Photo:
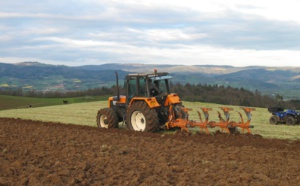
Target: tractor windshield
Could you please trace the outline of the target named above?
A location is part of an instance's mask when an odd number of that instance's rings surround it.
[[[157,76],[155,77],[150,77],[148,82],[149,84],[150,95],[152,96],[156,96],[160,94],[165,93],[169,94],[169,79],[173,78],[170,76]]]

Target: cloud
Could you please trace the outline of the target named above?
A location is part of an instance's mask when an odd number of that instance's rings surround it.
[[[158,63],[181,64],[212,64],[244,66],[257,64],[264,65],[283,65],[288,59],[292,65],[297,65],[296,60],[286,55],[298,58],[300,21],[290,17],[279,18],[271,13],[277,11],[281,4],[276,2],[274,7],[270,7],[260,1],[254,1],[254,5],[246,1],[193,1],[189,0],[183,1],[163,1],[158,2],[147,0],[133,1],[104,0],[100,1],[94,0],[67,0],[55,3],[51,0],[37,1],[32,0],[22,1],[12,0],[10,1],[0,1],[0,60],[4,62],[20,62],[15,59],[34,59],[42,62],[61,63],[69,65],[98,64],[107,62],[126,63]],[[287,15],[294,15],[293,11]],[[270,13],[265,15],[264,10]]]

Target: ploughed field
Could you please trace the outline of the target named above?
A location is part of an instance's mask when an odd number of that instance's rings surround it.
[[[175,134],[134,132],[122,129],[115,129],[107,130],[94,127],[5,118],[0,118],[0,185],[300,185],[300,140],[294,141],[275,139],[265,139],[258,135],[247,135],[243,134],[230,135],[216,132],[214,135],[198,134],[189,135],[179,132]]]

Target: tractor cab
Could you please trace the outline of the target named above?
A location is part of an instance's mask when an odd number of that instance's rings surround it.
[[[169,74],[164,72],[162,73],[157,73],[157,71],[153,72],[155,73],[149,74],[130,74],[126,76],[124,84],[124,87],[126,91],[126,103],[128,104],[131,102],[132,98],[148,98],[161,96],[170,94],[169,84],[169,80],[172,78]]]

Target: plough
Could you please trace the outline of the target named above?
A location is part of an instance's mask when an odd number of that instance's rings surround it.
[[[210,134],[208,128],[220,127],[221,131],[221,132],[232,133],[236,132],[236,128],[241,128],[243,134],[246,129],[247,133],[251,133],[251,132],[250,128],[254,128],[254,126],[250,125],[251,119],[251,111],[255,111],[255,108],[244,107],[240,107],[245,113],[247,117],[247,121],[245,122],[241,113],[241,112],[237,111],[240,117],[240,121],[238,122],[234,121],[230,121],[230,115],[229,111],[233,111],[234,109],[233,108],[223,107],[219,107],[223,112],[225,116],[225,120],[219,111],[218,112],[217,110],[218,114],[219,121],[209,121],[209,111],[211,111],[214,109],[210,108],[202,107],[201,109],[204,115],[205,119],[203,120],[200,112],[198,111],[197,111],[200,122],[198,122],[186,119],[182,119],[180,118],[175,121],[177,122],[170,123],[166,123],[166,125],[167,129],[175,127],[180,127],[182,131],[184,131],[189,132],[188,128],[200,127],[199,128],[202,133],[205,129],[206,134]]]

